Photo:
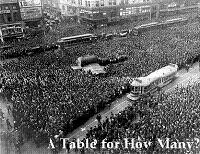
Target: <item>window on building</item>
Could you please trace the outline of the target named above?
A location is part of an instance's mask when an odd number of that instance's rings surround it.
[[[96,7],[99,7],[99,1],[96,1]]]
[[[109,0],[109,5],[116,5],[116,0]]]
[[[74,0],[71,0],[71,4],[75,3],[74,2]]]
[[[82,0],[79,0],[79,5],[82,5]]]
[[[101,4],[99,5],[104,6],[104,0],[101,0],[100,4],[101,2]]]
[[[21,21],[21,17],[19,12],[14,12],[13,15],[14,21]]]
[[[9,10],[9,7],[7,6],[5,6],[5,10]]]
[[[3,14],[0,14],[0,23],[4,23],[5,22],[4,19]],[[0,10],[1,12],[1,8]]]
[[[12,18],[10,13],[6,13],[5,15],[4,13],[4,18],[6,23],[8,23],[12,22]]]

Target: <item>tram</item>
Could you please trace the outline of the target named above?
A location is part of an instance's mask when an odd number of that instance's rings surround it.
[[[134,78],[131,84],[130,85],[131,90],[130,94],[127,95],[127,98],[131,100],[136,100],[145,95],[151,94],[155,92],[162,87],[167,85],[171,82],[172,82],[175,77],[178,70],[178,65],[174,64],[169,64],[169,65],[162,68],[152,73],[147,76],[143,77]]]
[[[67,47],[74,46],[80,44],[87,43],[91,43],[96,39],[94,35],[95,34],[82,34],[84,35],[79,35],[67,37],[62,38],[57,41],[57,44],[62,47]]]

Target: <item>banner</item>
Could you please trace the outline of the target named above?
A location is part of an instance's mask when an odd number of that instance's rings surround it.
[[[40,6],[41,8],[42,5],[41,0],[19,0],[19,4],[21,8],[29,7],[33,7]]]
[[[21,14],[22,20],[24,20],[37,19],[42,17],[42,8],[40,7],[32,7],[30,8],[21,8]]]
[[[0,10],[0,14],[8,13],[12,13],[11,12],[10,10]]]
[[[41,0],[19,0],[19,5],[20,7],[22,20],[32,20],[37,19],[42,17],[42,5]]]
[[[0,0],[0,4],[15,3],[18,3],[18,0]]]

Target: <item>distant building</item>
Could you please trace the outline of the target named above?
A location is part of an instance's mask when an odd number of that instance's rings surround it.
[[[125,5],[132,4],[136,4],[150,2],[153,0],[60,0],[59,6],[63,15],[70,16],[80,15],[78,14],[82,11],[78,8],[86,8],[91,9],[108,7],[113,6]]]
[[[23,36],[23,32],[24,26],[23,28],[23,23],[20,12],[20,7],[18,1],[19,0],[0,0],[0,38],[1,42],[3,42],[7,39],[19,37]]]
[[[146,15],[150,17],[151,18],[152,16],[156,16],[156,12],[157,14],[160,9],[170,9],[184,7],[192,5],[197,4],[199,0],[190,0],[186,1],[174,0],[60,0],[58,5],[59,5],[62,14],[66,16],[72,17],[77,16],[81,21],[95,25],[118,21],[122,19],[125,19],[130,17],[131,16]]]
[[[0,2],[0,25],[5,24],[11,24],[16,22],[20,22],[21,21],[20,8],[17,0],[6,0],[2,1],[2,0]]]
[[[42,1],[40,0],[18,0],[20,8],[21,16],[22,20],[26,25],[27,26],[32,27],[36,27],[41,24],[42,16],[43,16],[42,7]]]
[[[60,17],[61,11],[61,10],[59,6],[60,4],[60,0],[43,0],[43,5],[44,13],[48,15],[47,16],[51,19],[56,19],[59,15]]]

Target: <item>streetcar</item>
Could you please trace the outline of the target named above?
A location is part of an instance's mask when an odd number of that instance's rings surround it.
[[[139,34],[138,30],[136,28],[132,28],[134,29],[130,30],[130,33],[134,35],[134,36],[138,36]]]
[[[57,41],[57,44],[61,47],[67,47],[74,46],[79,44],[88,43],[92,43],[95,39],[95,38],[94,34],[89,34],[89,33],[87,34],[79,35],[67,37],[62,38]]]
[[[162,25],[167,26],[169,26],[173,24],[181,23],[185,23],[189,20],[186,18],[177,18],[173,19],[167,20],[166,21],[162,23]]]
[[[150,23],[137,26],[134,28],[138,31],[139,30],[142,30],[155,27],[159,26],[159,22],[154,22]]]
[[[131,84],[130,82],[130,87],[131,91],[130,94],[127,95],[127,98],[131,100],[136,100],[143,96],[148,96],[146,95],[152,94],[157,91],[164,86],[168,85],[171,82],[175,79],[177,71],[178,71],[178,65],[174,64],[169,64],[169,65],[162,68],[153,72],[147,76],[143,77],[134,78],[132,82]]]

